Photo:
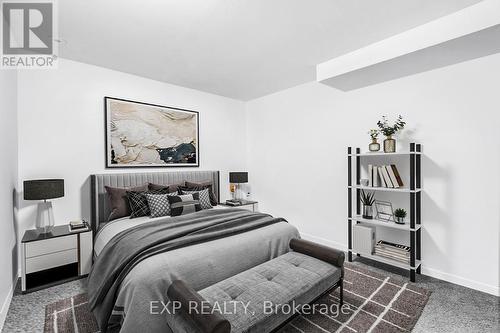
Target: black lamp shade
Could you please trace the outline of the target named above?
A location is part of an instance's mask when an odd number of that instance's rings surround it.
[[[238,183],[247,183],[248,181],[248,172],[230,172],[229,175],[229,182],[237,184]]]
[[[24,200],[43,200],[64,197],[64,179],[44,179],[42,180],[28,180],[23,182]]]

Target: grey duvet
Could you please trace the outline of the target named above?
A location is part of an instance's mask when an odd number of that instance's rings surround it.
[[[88,289],[90,304],[102,331],[141,332],[186,332],[190,330],[190,325],[186,324],[182,316],[172,314],[162,308],[169,301],[165,293],[174,279],[182,279],[195,288],[199,290],[287,252],[290,239],[299,237],[297,230],[282,219],[276,219],[267,214],[255,213],[237,209],[220,210],[206,210],[180,217],[161,219],[130,228],[115,235],[104,247],[97,257],[89,277]]]

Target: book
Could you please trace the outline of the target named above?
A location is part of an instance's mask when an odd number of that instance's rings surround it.
[[[74,233],[79,232],[86,231],[90,230],[87,226],[82,228],[78,228],[74,229],[70,227],[72,226],[68,226],[69,232],[76,232]]]
[[[77,228],[81,228],[86,227],[86,222],[83,220],[77,220],[73,221],[70,221],[69,223],[70,227],[74,229]]]
[[[392,255],[398,257],[405,258],[405,259],[409,257],[410,256],[406,254],[408,253],[393,251],[390,250],[377,247],[375,247],[375,251],[377,251],[380,253],[384,253],[390,255]]]
[[[391,167],[393,171],[398,183],[401,188],[402,186],[403,188],[404,184],[400,175],[396,166],[397,165],[391,164]]]
[[[387,241],[379,240],[374,248],[374,254],[387,258],[394,260],[396,260],[400,262],[409,263],[410,259],[410,247],[403,245],[392,243]]]
[[[377,166],[373,166],[373,186],[375,187],[379,187],[378,174],[378,168]]]
[[[69,224],[69,231],[71,232],[75,231],[79,231],[90,230],[86,221],[82,219],[78,220],[70,221]]]
[[[410,252],[403,251],[392,249],[387,248],[383,248],[375,246],[375,250],[381,252],[381,253],[385,253],[404,258],[406,258],[410,256]]]
[[[373,166],[372,164],[368,164],[368,186],[371,187],[373,186]]]
[[[387,187],[387,185],[383,176],[382,171],[382,167],[378,167],[378,173],[380,177],[380,181],[381,187]]]
[[[393,260],[401,262],[408,264],[409,264],[410,260],[409,258],[403,258],[399,257],[384,253],[380,253],[375,250],[375,255],[376,255],[387,258]]]
[[[378,252],[390,254],[397,256],[400,256],[404,258],[409,257],[410,253],[411,252],[402,251],[394,249],[384,248],[380,248],[382,247],[375,246],[375,250],[380,251]]]
[[[381,247],[390,247],[399,249],[403,251],[409,252],[411,248],[408,246],[394,243],[382,240],[379,240],[376,245],[376,246]]]
[[[385,165],[387,166],[384,166],[387,171],[392,183],[394,188],[399,188],[400,186],[394,174],[392,167],[389,165]]]
[[[392,188],[395,186],[393,186],[389,176],[385,167],[383,165],[381,168],[384,179],[385,182],[388,188]]]
[[[242,204],[242,202],[238,200],[226,200],[226,203],[225,204],[229,206],[241,206]]]

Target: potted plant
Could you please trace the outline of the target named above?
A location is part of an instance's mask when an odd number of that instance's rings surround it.
[[[375,152],[380,150],[380,145],[377,141],[378,136],[380,132],[376,129],[370,129],[368,133],[370,136],[372,141],[369,145],[369,151],[371,152]]]
[[[384,145],[384,153],[392,153],[396,151],[396,140],[391,137],[397,133],[397,132],[403,129],[406,124],[403,120],[402,116],[400,114],[392,126],[390,126],[386,117],[387,116],[383,116],[381,121],[376,122],[380,130],[386,137],[383,143]]]
[[[407,214],[406,210],[402,208],[398,208],[394,211],[395,221],[396,223],[400,224],[404,224],[405,222],[405,218]]]
[[[362,217],[366,219],[373,219],[373,205],[375,201],[374,194],[374,192],[366,192],[362,189],[361,192],[360,199],[363,205],[363,210]]]

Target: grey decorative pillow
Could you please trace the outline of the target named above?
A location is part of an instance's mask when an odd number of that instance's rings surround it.
[[[199,199],[202,211],[204,209],[208,209],[212,208],[212,206],[210,200],[209,190],[208,188],[200,191],[194,190],[186,190],[180,189],[180,193],[181,195],[199,193]]]
[[[185,182],[183,180],[182,182],[174,184],[163,185],[159,184],[151,183],[148,184],[148,187],[150,191],[160,190],[166,188],[168,188],[168,192],[171,193],[176,193],[178,192],[178,188],[181,187],[185,186]]]
[[[209,180],[205,180],[207,181],[198,182],[194,182],[186,181],[185,183],[185,187],[180,187],[181,191],[182,189],[189,190],[202,190],[206,188],[208,188],[209,189],[210,199],[212,206],[217,206],[218,202],[217,197],[214,192],[213,182]]]
[[[168,200],[170,204],[171,216],[178,216],[200,211],[201,207],[199,199],[199,193],[193,193],[193,194],[173,196],[168,196]]]
[[[150,193],[146,193],[145,196],[146,196],[150,212],[152,218],[157,217],[166,216],[170,216],[171,212],[170,204],[168,198],[170,196],[177,196],[177,193],[157,194]]]
[[[137,187],[129,187],[117,188],[113,187],[105,186],[106,191],[110,202],[111,212],[108,218],[108,221],[112,221],[112,220],[131,215],[131,209],[127,197],[127,191],[133,191],[140,192],[147,191],[149,185],[145,184]]]
[[[146,196],[146,194],[164,194],[168,193],[168,188],[155,191],[135,192],[137,191],[127,191],[127,197],[130,205],[131,211],[130,218],[135,218],[143,216],[147,216],[150,215],[150,210]]]

